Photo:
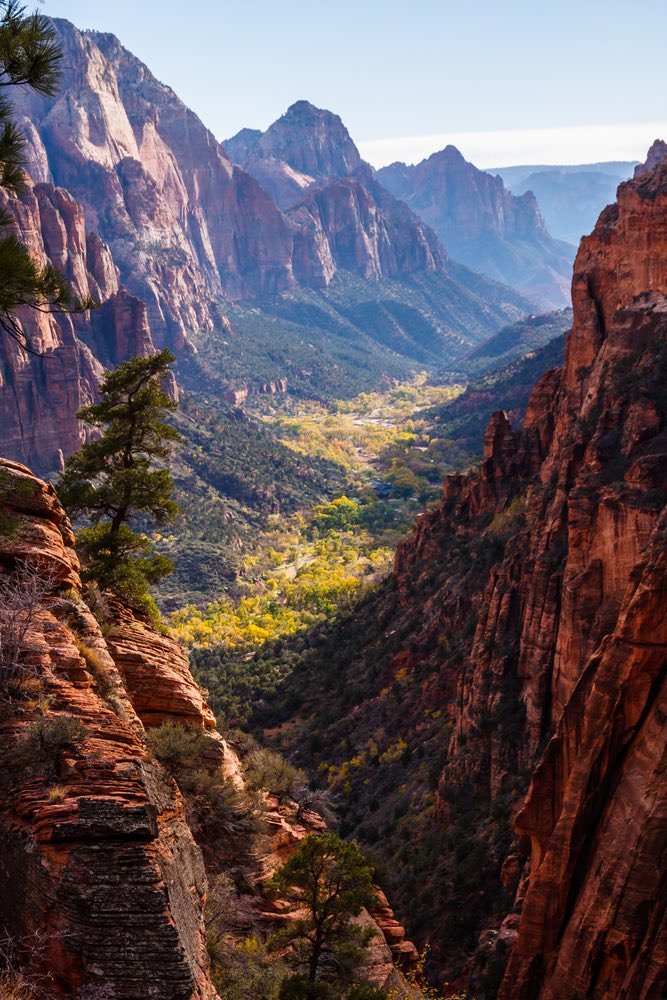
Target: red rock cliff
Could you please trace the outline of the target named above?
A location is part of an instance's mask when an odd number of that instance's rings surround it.
[[[450,681],[456,693],[450,708],[452,734],[440,786],[443,819],[451,815],[452,790],[471,782],[493,801],[521,767],[535,765],[543,738],[552,734],[517,821],[517,833],[530,842],[529,883],[520,889],[518,933],[500,995],[508,1000],[576,995],[615,998],[657,997],[665,984],[664,850],[667,837],[665,786],[665,668],[667,664],[665,531],[667,472],[667,162],[619,188],[618,203],[603,212],[592,235],[581,242],[573,279],[574,326],[568,338],[564,370],[548,373],[534,390],[523,429],[513,433],[502,415],[496,415],[487,434],[484,465],[476,476],[449,478],[440,510],[424,516],[397,556],[396,573],[405,605],[417,600],[429,561],[438,558],[444,539],[470,531],[507,532],[503,558],[493,566],[482,590],[470,573],[453,592],[445,584],[428,624],[432,634],[456,630],[466,609],[475,608],[478,619],[466,670]],[[504,697],[513,690],[518,701],[511,732],[498,721]],[[516,917],[509,917],[500,938],[512,942]]]
[[[281,919],[262,895],[261,885],[308,833],[325,828],[319,816],[301,811],[294,802],[263,794],[265,831],[252,836],[246,828],[219,827],[185,784],[158,763],[146,738],[147,729],[168,722],[188,726],[202,734],[201,767],[242,790],[246,779],[239,756],[215,730],[215,720],[179,646],[109,595],[96,595],[95,616],[82,598],[72,531],[52,487],[36,478],[25,467],[2,459],[0,463],[0,588],[9,580],[22,589],[29,627],[22,641],[21,685],[8,687],[0,670],[0,750],[4,764],[0,801],[0,924],[19,961],[46,996],[157,997],[172,1000],[214,1000],[218,995],[211,982],[204,926],[204,906],[210,877],[240,871],[246,891],[238,916],[224,914],[242,937],[251,926]],[[411,961],[416,953],[383,896],[374,915],[362,914],[361,921],[376,933],[363,969],[368,979],[380,985],[402,985],[394,960]],[[8,604],[0,609],[0,649],[8,653]]]
[[[545,1000],[581,995],[609,1000],[659,997],[664,986],[664,862],[667,831],[665,796],[665,528],[667,485],[667,162],[620,186],[617,204],[603,211],[593,234],[582,242],[573,277],[574,325],[567,339],[565,366],[545,373],[533,390],[522,428],[513,428],[504,412],[495,413],[486,434],[483,463],[472,473],[447,477],[440,506],[419,516],[412,534],[398,547],[392,581],[325,639],[324,652],[307,654],[300,677],[291,679],[306,726],[299,731],[299,746],[282,736],[298,760],[318,759],[304,748],[309,735],[320,749],[330,781],[350,802],[343,819],[383,857],[397,911],[419,943],[430,941],[434,968],[478,997],[495,997],[512,949],[501,994],[504,1000]],[[326,706],[322,708],[322,677],[328,685]]]
[[[78,448],[83,440],[83,430],[75,412],[94,398],[104,366],[113,366],[130,357],[154,351],[145,306],[120,286],[117,271],[109,249],[96,234],[87,231],[83,209],[68,192],[47,182],[30,186],[20,199],[3,196],[2,201],[16,220],[18,231],[37,260],[44,264],[49,260],[69,277],[75,295],[82,298],[90,296],[102,307],[86,314],[52,314],[24,309],[19,312],[20,322],[40,358],[23,350],[9,336],[0,337],[0,421],[3,431],[3,451],[7,457],[28,461],[43,469],[57,469],[62,458]]]

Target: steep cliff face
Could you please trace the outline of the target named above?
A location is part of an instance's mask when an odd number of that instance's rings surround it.
[[[96,234],[87,231],[83,208],[68,192],[49,183],[32,184],[19,199],[3,197],[3,205],[15,216],[18,230],[37,260],[44,264],[48,259],[69,277],[74,294],[82,299],[90,296],[103,306],[87,314],[50,314],[25,308],[19,314],[20,323],[40,358],[21,349],[13,339],[0,337],[0,419],[4,434],[3,452],[10,458],[33,462],[43,468],[57,468],[62,458],[78,448],[83,440],[82,426],[75,417],[78,409],[93,399],[104,365],[115,365],[133,356],[146,354],[154,350],[145,305],[119,285],[118,273],[109,249]]]
[[[88,225],[108,241],[126,287],[146,302],[157,343],[181,347],[189,332],[213,327],[208,305],[217,294],[238,299],[295,286],[292,257],[295,233],[274,204],[251,178],[234,168],[215,139],[171,91],[156,80],[141,62],[125,50],[114,36],[80,32],[66,21],[55,21],[65,54],[65,71],[59,95],[46,101],[23,94],[16,106],[32,124],[33,164],[58,184],[67,187],[84,206]]]
[[[487,431],[483,464],[475,474],[448,477],[440,506],[420,517],[411,536],[398,548],[392,584],[336,634],[331,652],[335,703],[320,711],[310,699],[318,685],[318,653],[310,653],[301,687],[301,714],[311,714],[335,787],[345,785],[350,806],[345,819],[362,838],[369,837],[392,858],[406,833],[420,846],[399,856],[406,867],[391,888],[420,937],[429,937],[446,973],[456,970],[480,996],[494,996],[510,949],[515,945],[500,994],[508,1000],[578,995],[605,998],[657,997],[664,986],[665,692],[665,512],[667,489],[667,163],[619,187],[618,203],[603,212],[593,234],[581,243],[573,281],[574,319],[563,368],[547,372],[533,390],[522,429],[512,429],[504,412],[495,413]],[[415,815],[430,815],[439,833],[434,837],[406,812],[394,788],[409,788]],[[347,664],[335,651],[348,641],[356,653]],[[533,779],[523,808],[520,803],[530,775]],[[510,831],[518,811],[514,844]],[[372,781],[374,804],[365,788]]]
[[[13,585],[12,596],[4,588],[0,622],[0,741],[4,764],[0,802],[0,918],[4,948],[38,986],[39,997],[169,998],[173,1000],[214,1000],[218,995],[211,980],[203,918],[209,880],[233,872],[245,885],[238,934],[248,933],[247,914],[252,913],[251,926],[270,926],[283,917],[279,905],[263,899],[262,884],[308,833],[325,828],[320,817],[281,797],[262,795],[265,829],[257,834],[223,825],[198,801],[185,777],[160,765],[147,735],[152,727],[171,722],[199,734],[198,759],[210,781],[227,782],[242,792],[246,779],[238,754],[216,731],[214,718],[178,644],[158,632],[109,595],[96,594],[94,615],[82,598],[72,531],[52,487],[33,476],[26,467],[1,459],[0,464],[0,586]],[[378,985],[403,983],[393,961],[412,961],[417,955],[382,894],[375,914],[362,914],[361,921],[376,933],[362,973]],[[17,641],[20,667],[10,683],[7,671]],[[13,631],[11,615],[18,594],[22,629]]]
[[[556,731],[537,770],[516,829],[531,838],[530,882],[522,909],[518,939],[501,994],[507,997],[557,997],[570,992],[607,997],[656,996],[664,944],[658,933],[665,908],[654,874],[667,829],[660,782],[664,777],[664,671],[666,651],[658,607],[665,596],[664,519],[667,460],[667,163],[620,187],[617,204],[604,211],[593,234],[581,243],[573,281],[574,326],[568,338],[564,371],[548,373],[534,391],[522,431],[514,436],[499,415],[488,430],[486,463],[477,477],[447,483],[442,511],[431,516],[440,533],[486,513],[502,519],[511,509],[505,497],[523,497],[522,521],[506,541],[504,557],[491,571],[484,590],[467,670],[459,676],[447,764],[439,781],[447,815],[454,790],[472,777],[493,800],[522,768],[533,764],[546,735]],[[420,562],[429,527],[421,527],[398,557],[399,576],[407,577]],[[502,699],[509,690],[516,699],[512,734],[503,724]],[[618,819],[633,801],[636,820],[624,826]],[[481,719],[495,717],[490,734],[480,730]],[[404,600],[419,592],[409,583]]]
[[[295,103],[263,133],[246,129],[224,143],[227,152],[270,193],[281,208],[289,208],[302,199],[304,189],[317,182],[343,178],[353,173],[362,163],[360,155],[340,117],[327,110],[317,108],[303,100]]]
[[[245,129],[225,144],[242,168],[252,175],[294,222],[317,233],[317,244],[327,246],[331,271],[345,270],[375,281],[383,277],[395,278],[415,272],[431,272],[445,269],[446,256],[434,233],[377,182],[370,167],[365,164],[341,119],[330,111],[317,108],[306,101],[298,101],[263,133]]]
[[[29,566],[41,576],[24,643],[30,681],[11,705],[3,704],[0,728],[5,768],[0,820],[2,925],[33,975],[42,975],[44,995],[73,996],[79,988],[105,987],[113,997],[160,996],[213,999],[216,995],[209,981],[201,906],[206,889],[205,866],[186,821],[184,803],[178,789],[147,751],[142,727],[95,618],[78,596],[77,564],[71,531],[51,487],[32,477],[26,468],[2,461],[2,506],[12,521],[10,537],[0,539],[3,573],[12,572],[20,558],[17,586],[23,586],[20,565]]]
[[[404,201],[435,230],[446,249],[452,256],[494,278],[512,285],[542,304],[551,308],[569,305],[569,284],[574,248],[550,237],[531,191],[517,197],[506,189],[501,178],[482,171],[467,162],[455,147],[448,146],[415,166],[397,163],[377,171],[378,180],[397,197]]]
[[[27,137],[31,187],[23,198],[9,203],[20,233],[40,259],[50,258],[68,274],[77,293],[90,294],[103,306],[89,316],[55,318],[38,314],[21,316],[45,361],[30,357],[10,342],[0,344],[0,405],[9,456],[49,471],[81,444],[82,430],[74,414],[92,398],[102,369],[136,354],[170,345],[188,385],[234,401],[240,389],[286,380],[305,393],[315,368],[314,382],[327,381],[330,395],[340,393],[331,372],[379,368],[379,373],[408,373],[415,358],[453,356],[525,311],[530,304],[514,291],[485,281],[460,267],[450,276],[444,253],[432,231],[376,183],[337,117],[307,106],[311,121],[304,126],[301,112],[291,115],[262,142],[288,157],[325,178],[325,187],[285,213],[251,175],[231,163],[222,147],[189,110],[111,35],[81,32],[66,21],[56,20],[65,66],[59,94],[47,100],[25,91],[13,95],[20,127]],[[278,314],[282,324],[268,362],[263,336]],[[333,306],[311,293],[332,291]],[[232,313],[242,327],[234,332],[226,313]],[[349,341],[360,340],[355,357]]]
[[[124,285],[146,303],[155,343],[181,349],[193,332],[214,329],[216,319],[210,308],[215,297],[245,301],[298,287],[325,288],[337,270],[326,231],[307,215],[286,217],[275,202],[273,189],[264,190],[249,173],[233,165],[223,149],[193,113],[112,35],[79,31],[66,21],[55,20],[67,66],[59,95],[46,101],[24,94],[16,99],[30,143],[33,177],[67,187],[85,208],[87,225],[110,245]],[[334,142],[334,124],[347,135],[339,119],[301,102],[258,140],[256,156],[261,163],[281,162],[295,176],[312,169],[317,176],[345,176],[361,162],[349,135],[346,144]],[[348,261],[358,274],[369,271],[364,261]],[[425,227],[415,220],[413,237],[419,239]],[[313,112],[327,121],[311,121]],[[303,107],[311,111],[305,124]]]

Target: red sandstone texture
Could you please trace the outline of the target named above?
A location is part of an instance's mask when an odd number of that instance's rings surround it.
[[[64,456],[79,448],[84,439],[83,426],[75,417],[78,410],[94,399],[104,366],[113,366],[128,358],[154,350],[145,306],[119,285],[118,273],[109,249],[96,234],[87,232],[83,208],[68,192],[47,182],[30,186],[19,199],[2,196],[2,204],[15,216],[18,230],[37,260],[44,264],[50,259],[70,280],[75,297],[91,297],[102,306],[88,313],[65,315],[22,309],[18,317],[38,357],[23,350],[9,336],[0,337],[0,421],[3,431],[3,453],[10,458],[26,460],[44,469],[57,469]]]
[[[665,798],[666,537],[667,461],[667,162],[619,187],[618,203],[603,212],[592,235],[582,241],[573,278],[574,327],[568,337],[564,369],[546,373],[533,392],[523,428],[513,431],[503,413],[496,413],[486,434],[484,462],[476,475],[448,477],[440,509],[422,516],[411,538],[398,549],[395,571],[403,604],[409,609],[418,600],[420,629],[412,648],[458,629],[472,608],[478,616],[466,670],[450,678],[452,735],[441,783],[440,818],[447,824],[449,789],[469,787],[494,800],[521,767],[536,767],[528,795],[516,823],[521,849],[529,852],[529,882],[518,885],[517,908],[499,930],[497,941],[514,946],[500,994],[504,1000],[549,1000],[576,995],[611,1000],[660,997],[665,987],[665,847],[667,839],[667,802]],[[492,568],[482,587],[473,564],[466,575],[424,600],[424,584],[430,564],[446,559],[454,538],[468,538],[472,531],[505,536],[504,557]],[[479,732],[483,719],[492,719],[513,691],[522,710],[514,718],[511,743],[500,724]],[[515,854],[504,870],[503,883],[516,888],[521,866]],[[539,764],[540,743],[550,735],[550,741]]]
[[[31,974],[41,976],[48,996],[88,995],[88,990],[127,1000],[154,997],[158,1000],[213,1000],[218,996],[210,981],[203,915],[208,878],[233,867],[255,889],[249,900],[260,921],[266,905],[260,886],[308,833],[325,828],[317,814],[302,814],[295,803],[266,795],[267,833],[258,838],[225,836],[199,818],[194,827],[179,785],[152,756],[145,729],[169,721],[197,728],[206,735],[202,756],[205,766],[242,787],[245,779],[239,757],[215,730],[215,720],[177,642],[161,634],[109,594],[96,597],[97,620],[82,598],[72,530],[52,487],[32,475],[26,467],[0,459],[0,511],[11,527],[0,539],[0,574],[16,572],[17,565],[29,565],[48,582],[30,625],[25,652],[32,677],[21,698],[0,707],[0,749],[4,765],[0,803],[0,919]],[[382,896],[375,915],[362,914],[361,921],[376,931],[364,968],[368,979],[381,985],[403,983],[393,961],[411,962],[416,952]],[[65,719],[82,727],[77,741],[60,752],[43,754],[31,735]],[[277,920],[275,908],[263,918]]]
[[[325,287],[339,267],[329,233],[308,212],[286,215],[250,174],[232,164],[223,148],[192,112],[112,35],[80,31],[59,18],[55,22],[65,53],[65,71],[59,95],[46,101],[24,94],[16,101],[30,144],[30,167],[34,178],[65,186],[84,207],[87,228],[98,233],[110,246],[124,286],[145,303],[155,344],[183,349],[192,333],[215,327],[211,306],[215,297],[245,301],[299,287]],[[263,137],[263,163],[298,157],[319,176],[338,177],[351,172],[361,161],[349,135],[345,147],[336,142],[334,122],[347,134],[336,115],[296,128],[289,113]],[[413,216],[403,220],[403,240],[416,242],[414,259],[404,250],[398,268],[389,255],[383,260],[381,274],[391,276],[434,265],[425,260],[419,244],[438,240]],[[361,242],[354,269],[364,275],[376,272],[371,262],[378,254],[365,230],[363,207],[355,204],[352,224]],[[349,202],[341,190],[341,212]]]

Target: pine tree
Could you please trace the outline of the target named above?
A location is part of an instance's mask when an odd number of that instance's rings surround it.
[[[348,965],[351,970],[361,958],[371,936],[351,920],[366,906],[371,906],[376,899],[372,884],[372,872],[358,847],[329,832],[306,837],[292,855],[276,872],[267,885],[269,891],[292,904],[295,910],[305,913],[289,922],[279,936],[279,943],[290,942],[306,974],[294,976],[284,984],[281,998],[311,998],[329,996],[339,983]]]
[[[26,306],[38,311],[84,311],[94,307],[92,300],[75,299],[67,279],[49,263],[43,266],[34,259],[15,233],[7,232],[0,239],[0,328],[30,353],[36,354],[15,314],[19,307]],[[56,92],[60,76],[59,67],[63,55],[53,26],[45,16],[25,13],[27,9],[14,0],[0,0],[0,87],[27,87],[44,96],[51,96]],[[18,130],[10,100],[0,93],[0,188],[13,195],[25,189],[24,161],[25,139]],[[7,209],[0,208],[0,232],[10,230],[15,221]]]
[[[135,531],[130,523],[146,528],[150,523],[160,525],[173,521],[179,507],[173,499],[174,482],[168,468],[155,464],[167,462],[178,432],[163,419],[178,407],[162,386],[175,357],[166,349],[154,355],[131,359],[106,375],[100,386],[101,400],[80,410],[77,416],[98,434],[69,458],[57,486],[61,501],[73,518],[84,518],[89,524],[76,534],[83,558],[83,579],[98,581],[99,586],[116,593],[145,610],[154,611],[154,606],[148,595],[149,586],[169,573],[174,567],[166,557],[153,553],[151,543],[143,531]]]

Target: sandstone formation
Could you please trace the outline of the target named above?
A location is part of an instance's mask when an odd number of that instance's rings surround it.
[[[54,578],[75,586],[64,595],[47,587],[34,613],[27,641],[32,675],[31,689],[9,709],[4,704],[0,729],[6,771],[0,812],[2,925],[33,974],[43,975],[44,993],[71,997],[79,987],[105,986],[115,998],[148,996],[211,1000],[217,995],[210,984],[202,918],[206,879],[202,858],[186,822],[183,797],[147,752],[142,730],[97,622],[78,596],[72,533],[51,488],[33,477],[26,468],[2,462],[0,468],[14,489],[3,489],[1,502],[16,520],[10,541],[0,539],[2,571],[11,573],[17,557],[35,568],[70,565],[69,576]],[[60,754],[48,742],[60,722],[74,727]],[[43,536],[39,558],[30,550],[37,523]]]
[[[66,21],[56,20],[67,67],[58,96],[45,100],[23,93],[16,101],[31,146],[30,161],[35,178],[67,187],[84,207],[87,226],[109,244],[125,287],[145,302],[155,343],[181,349],[192,334],[214,327],[213,299],[249,300],[302,286],[324,288],[340,266],[367,275],[366,257],[337,264],[330,243],[330,233],[307,213],[285,214],[251,175],[232,164],[223,148],[169,88],[159,83],[141,62],[125,50],[114,36],[79,31]],[[360,157],[339,118],[299,102],[258,141],[260,162],[288,156],[297,171],[312,170],[315,175],[336,178],[348,175],[360,164]],[[424,225],[403,210],[404,239],[438,243]],[[422,258],[417,266],[428,270],[443,263],[439,248],[432,261]],[[410,272],[416,265],[406,262],[385,272],[389,277]],[[305,109],[327,119],[299,125]],[[335,142],[337,134],[347,137],[345,145]]]
[[[530,880],[501,997],[552,998],[573,994],[606,998],[658,996],[665,970],[664,899],[656,874],[666,837],[664,687],[667,646],[663,628],[665,591],[665,486],[667,482],[667,162],[647,174],[620,186],[617,204],[604,211],[593,234],[582,241],[573,278],[574,325],[567,341],[565,367],[546,374],[534,391],[522,430],[513,433],[503,414],[495,415],[487,433],[484,463],[476,477],[448,479],[441,509],[425,517],[397,557],[398,580],[409,580],[403,601],[420,590],[411,577],[412,567],[434,557],[441,532],[494,515],[495,523],[517,510],[503,560],[492,568],[478,607],[478,622],[470,654],[471,669],[458,679],[453,731],[440,788],[482,778],[492,800],[517,770],[536,761],[545,734],[554,733],[536,772],[516,830],[530,840]],[[470,744],[479,741],[479,719],[500,706],[504,690],[514,690],[523,714],[520,744],[508,747],[501,725],[487,737],[484,769],[470,759]],[[438,628],[453,625],[446,603]]]
[[[377,183],[369,166],[365,164],[339,116],[304,101],[298,101],[263,133],[245,129],[224,144],[239,165],[259,182],[292,221],[315,232],[319,243],[326,246],[332,274],[336,269],[358,273],[370,280],[445,269],[446,256],[433,232]]]
[[[413,167],[399,162],[380,169],[376,177],[397,197],[404,201],[433,228],[451,256],[495,279],[516,287],[543,307],[558,308],[569,305],[569,285],[574,249],[567,244],[553,239],[548,233],[534,195],[529,191],[517,197],[506,189],[501,178],[479,170],[466,160],[454,146],[448,146]]]
[[[34,349],[41,357],[23,351],[14,340],[4,335],[0,339],[0,420],[3,430],[3,451],[7,457],[35,462],[40,468],[53,469],[83,442],[83,427],[76,419],[76,411],[94,398],[104,365],[115,365],[128,358],[154,350],[144,305],[119,285],[118,272],[108,248],[95,233],[87,232],[83,209],[68,192],[47,182],[29,186],[19,200],[2,196],[2,204],[16,217],[18,229],[36,259],[45,264],[50,259],[70,280],[75,297],[91,297],[103,307],[86,314],[47,313],[23,308],[18,317]]]
[[[211,982],[203,916],[209,880],[229,870],[241,871],[248,891],[242,906],[259,922],[279,919],[262,897],[262,884],[307,834],[325,828],[319,815],[302,812],[295,802],[264,794],[267,832],[258,837],[221,831],[170,775],[154,756],[145,731],[168,721],[202,732],[201,758],[210,772],[242,789],[246,780],[237,752],[215,731],[215,720],[179,646],[110,595],[96,595],[94,615],[82,597],[71,528],[52,487],[34,477],[26,467],[4,460],[0,460],[0,580],[15,579],[28,597],[35,580],[37,600],[28,613],[29,628],[22,642],[25,676],[20,689],[9,691],[0,675],[0,743],[5,766],[0,799],[0,916],[4,942],[46,998],[98,996],[130,1000],[214,1000],[218,995]],[[415,952],[382,896],[376,920],[367,913],[359,919],[376,932],[363,972],[374,983],[402,985],[393,959],[409,964]],[[0,614],[3,656],[8,635],[2,608]]]
[[[303,99],[294,104],[264,132],[245,129],[223,143],[228,154],[266,189],[282,209],[290,208],[302,199],[304,191],[313,184],[349,176],[362,164],[361,157],[340,117],[327,110],[317,108]]]
[[[511,951],[500,993],[503,1000],[551,1000],[572,996],[616,1000],[660,997],[666,986],[664,858],[667,829],[665,790],[666,565],[667,433],[667,161],[619,187],[617,204],[604,210],[592,235],[581,242],[573,277],[574,318],[563,367],[547,371],[532,391],[523,426],[514,428],[503,411],[495,413],[486,432],[483,461],[477,472],[447,477],[440,506],[423,514],[398,550],[391,585],[335,635],[336,649],[350,642],[355,656],[343,666],[332,650],[333,691],[317,733],[327,760],[344,769],[351,827],[363,840],[370,826],[363,810],[373,810],[374,843],[391,867],[397,850],[407,871],[388,877],[400,916],[411,913],[410,931],[433,943],[433,956],[451,981],[453,971],[475,996],[494,997]],[[424,813],[430,808],[440,839],[404,810],[396,786],[401,783]],[[300,687],[315,690],[324,665],[314,655]],[[346,691],[354,685],[351,716]],[[417,846],[403,852],[401,837]],[[424,781],[424,758],[432,769]],[[397,745],[404,765],[397,771]]]

